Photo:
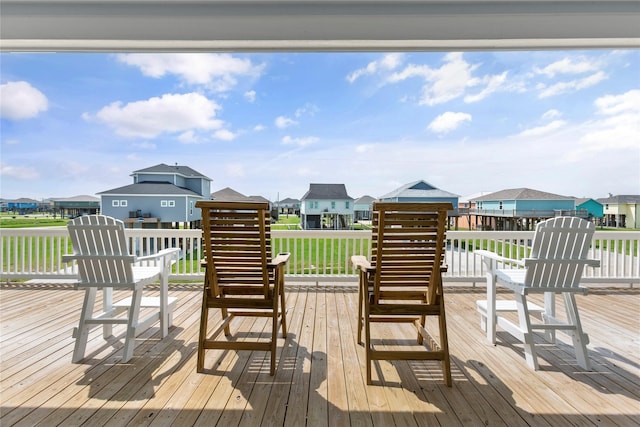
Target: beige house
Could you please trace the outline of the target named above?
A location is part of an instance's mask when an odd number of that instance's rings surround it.
[[[640,228],[640,195],[610,195],[609,197],[596,200],[604,206],[604,226],[620,228]]]

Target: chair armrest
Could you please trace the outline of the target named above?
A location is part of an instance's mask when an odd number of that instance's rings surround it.
[[[180,249],[178,248],[167,248],[162,250],[155,254],[138,257],[137,256],[136,261],[146,261],[151,260],[158,259],[163,257],[172,255],[176,257],[180,253]]]
[[[596,259],[587,259],[586,261],[586,265],[593,268],[599,268],[601,265],[601,261]]]
[[[287,263],[290,257],[290,253],[280,253],[268,264],[268,268],[274,268]]]
[[[370,272],[375,271],[375,269],[367,259],[365,256],[359,255],[355,255],[351,257],[351,261],[354,267],[365,272]]]
[[[560,264],[571,263],[579,265],[587,266],[595,268],[600,267],[600,260],[594,259],[580,259],[576,260],[566,259],[551,259],[553,260],[546,259],[526,258],[522,260],[527,267],[533,265],[537,263],[543,263]]]
[[[525,265],[523,260],[518,260],[502,256],[490,251],[484,250],[478,250],[473,252],[480,256],[489,260],[511,264],[517,265],[523,267]]]

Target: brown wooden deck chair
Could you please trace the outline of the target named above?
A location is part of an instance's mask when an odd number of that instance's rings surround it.
[[[441,272],[446,270],[443,265],[447,211],[453,209],[452,203],[373,203],[372,256],[370,263],[364,256],[352,256],[352,262],[359,271],[360,278],[358,328],[358,340],[361,341],[361,330],[364,323],[365,335],[367,384],[372,383],[371,366],[373,360],[441,360],[445,384],[451,387],[451,376]],[[390,348],[375,348],[371,333],[371,322],[413,323],[417,331],[417,348],[401,349],[402,343],[387,343]],[[439,327],[437,340],[425,327],[427,315],[436,317]],[[374,342],[390,341],[385,339]]]
[[[172,315],[177,299],[168,296],[168,280],[171,264],[175,262],[180,251],[178,248],[166,248],[156,254],[139,257],[130,254],[124,230],[124,223],[111,217],[99,215],[90,215],[76,218],[67,225],[74,253],[62,256],[64,261],[77,261],[78,279],[77,287],[86,289],[79,325],[74,331],[75,343],[72,361],[76,363],[83,359],[90,329],[102,325],[104,338],[112,336],[112,325],[122,324],[127,326],[122,362],[127,362],[132,357],[137,334],[159,320],[162,338],[168,335],[168,328],[172,323]],[[144,286],[156,282],[160,282],[160,297],[142,297]],[[103,288],[103,308],[101,312],[93,313],[97,288]],[[113,289],[131,291],[131,296],[113,303]],[[144,309],[144,319],[139,319],[141,308]]]
[[[287,335],[284,284],[284,267],[289,258],[289,254],[280,254],[275,258],[271,259],[270,226],[270,212],[268,203],[200,201],[195,206],[202,209],[202,220],[203,240],[206,269],[201,318],[198,352],[197,371],[202,372],[204,368],[205,349],[214,349],[259,350],[271,352],[270,374],[275,375],[277,339],[278,329],[282,326],[283,337]],[[230,323],[237,316],[269,317],[273,320],[269,339],[246,340],[218,339],[223,330],[226,336],[230,336]],[[221,309],[222,321],[220,326],[208,335],[209,308]]]

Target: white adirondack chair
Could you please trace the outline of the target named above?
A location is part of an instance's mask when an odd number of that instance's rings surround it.
[[[528,364],[534,370],[539,370],[534,340],[534,331],[543,331],[545,339],[550,342],[555,342],[555,331],[564,331],[572,338],[578,364],[586,370],[591,370],[587,350],[588,336],[583,332],[575,299],[575,293],[587,294],[587,288],[579,286],[585,266],[600,267],[600,260],[588,259],[587,253],[592,241],[595,228],[591,222],[574,217],[557,217],[542,222],[537,225],[532,243],[529,257],[519,260],[509,259],[488,251],[481,250],[475,252],[483,257],[487,273],[487,299],[477,301],[477,308],[481,316],[481,326],[487,333],[488,339],[495,344],[496,338],[496,324],[522,341],[524,345],[525,357]],[[566,310],[566,319],[557,319],[555,312],[555,297],[558,293],[562,294]],[[514,291],[514,300],[496,300],[496,285],[502,285]],[[544,307],[529,302],[526,297],[531,294],[544,294]],[[502,314],[517,311],[519,324],[512,322]],[[507,265],[513,265],[513,268],[503,268]]]
[[[168,297],[168,274],[179,253],[177,248],[164,249],[154,255],[137,257],[129,253],[123,222],[114,218],[100,215],[80,216],[67,225],[73,248],[74,254],[62,256],[64,261],[76,261],[78,273],[77,287],[86,289],[78,327],[74,329],[75,344],[72,361],[76,363],[83,359],[90,329],[103,324],[103,335],[105,339],[112,335],[112,324],[127,324],[124,350],[122,361],[126,362],[131,359],[137,334],[159,320],[161,333],[163,338],[168,334],[168,329],[172,324],[172,314],[177,298]],[[144,285],[160,281],[160,297],[142,297]],[[94,306],[97,288],[103,288],[103,310],[99,313],[94,313]],[[133,291],[131,296],[113,303],[113,289]],[[139,321],[140,308],[151,308],[147,317]]]

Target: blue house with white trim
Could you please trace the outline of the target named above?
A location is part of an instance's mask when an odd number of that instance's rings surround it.
[[[101,196],[101,212],[105,215],[111,216],[124,221],[127,226],[134,228],[171,228],[181,223],[190,228],[196,227],[201,217],[200,210],[195,208],[195,203],[199,200],[210,200],[210,189],[212,180],[187,166],[159,164],[155,166],[132,172],[133,184],[97,193]]]
[[[478,197],[472,200],[477,206],[470,212],[481,219],[476,222],[479,229],[490,230],[529,230],[534,228],[537,222],[557,216],[581,216],[586,218],[586,212],[576,212],[574,198],[527,188],[516,188],[503,190]]]

